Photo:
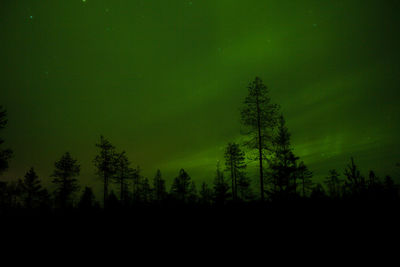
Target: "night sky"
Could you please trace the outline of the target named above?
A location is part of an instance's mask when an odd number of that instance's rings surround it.
[[[240,108],[247,91],[247,84],[259,75],[269,88],[273,102],[280,104],[287,121],[295,151],[315,174],[317,180],[325,176],[332,167],[342,171],[352,155],[365,173],[372,168],[381,176],[389,173],[398,179],[400,169],[394,166],[400,159],[400,2],[392,0],[341,0],[270,1],[184,0],[32,0],[28,1],[2,0],[0,4],[0,102],[8,111],[9,125],[2,135],[14,153],[9,170],[0,179],[18,179],[33,165],[43,181],[50,181],[54,162],[67,150],[82,164],[81,184],[101,185],[101,180],[96,178],[92,161],[96,154],[95,144],[102,133],[120,150],[126,150],[134,166],[139,165],[150,179],[159,167],[169,183],[183,166],[197,183],[213,179],[217,160],[223,160],[224,147],[228,141],[240,140]],[[250,175],[257,164],[250,163]]]

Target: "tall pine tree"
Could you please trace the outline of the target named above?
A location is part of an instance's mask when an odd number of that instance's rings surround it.
[[[244,102],[244,106],[241,111],[242,124],[249,130],[244,133],[251,138],[248,142],[249,148],[257,150],[257,156],[259,163],[260,192],[261,200],[264,201],[264,182],[263,163],[265,159],[264,152],[268,147],[272,138],[271,137],[271,132],[276,124],[277,105],[271,103],[271,100],[269,96],[269,92],[267,88],[263,83],[260,78],[256,77],[254,81],[248,86],[248,94]]]
[[[109,184],[111,180],[115,174],[116,170],[115,165],[116,167],[116,156],[115,147],[105,138],[101,136],[100,141],[96,146],[100,150],[98,155],[94,158],[94,163],[97,169],[96,173],[103,181],[103,194],[104,208],[106,206],[108,195]]]

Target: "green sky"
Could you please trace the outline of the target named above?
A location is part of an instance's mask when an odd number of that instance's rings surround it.
[[[257,75],[269,86],[273,102],[280,104],[287,120],[295,150],[318,177],[323,177],[332,167],[342,171],[350,157],[354,156],[364,170],[374,169],[381,176],[387,173],[400,177],[400,170],[396,170],[395,163],[400,161],[400,104],[400,36],[400,2],[392,0],[347,0],[261,1],[193,0],[85,0],[2,0],[0,6],[0,103],[8,109],[9,127],[2,133],[7,144],[15,153],[10,169],[1,179],[15,179],[20,177],[33,165],[44,180],[49,181],[54,161],[69,150],[82,164],[82,183],[99,184],[94,175],[93,159],[96,153],[95,144],[102,133],[121,150],[126,150],[134,165],[140,165],[146,175],[152,178],[158,167],[170,182],[182,166],[197,182],[213,179],[216,162],[222,159],[225,143],[240,138],[239,108],[247,91],[246,86]]]

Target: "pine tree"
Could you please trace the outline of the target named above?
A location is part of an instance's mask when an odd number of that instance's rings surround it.
[[[251,182],[249,178],[244,172],[240,172],[239,175],[238,180],[238,184],[237,186],[239,194],[239,198],[244,201],[250,201],[254,199],[254,195],[252,190],[251,187]]]
[[[207,183],[203,182],[201,186],[200,195],[200,203],[207,206],[207,205],[211,205],[213,196],[212,194],[212,190],[209,187]]]
[[[283,115],[281,115],[278,120],[277,132],[273,138],[272,147],[272,156],[269,160],[273,185],[274,187],[274,193],[278,193],[280,196],[284,196],[288,197],[289,195],[297,193],[297,169],[296,162],[299,158],[295,156],[292,150],[290,142],[290,134],[286,125]]]
[[[219,161],[217,165],[216,175],[214,181],[214,200],[217,205],[225,205],[229,196],[229,186],[227,182],[225,180],[223,172],[221,171],[219,165]]]
[[[25,175],[23,180],[19,180],[19,185],[21,188],[24,205],[27,209],[38,208],[40,205],[41,199],[43,195],[43,189],[40,180],[33,167],[25,174]]]
[[[55,162],[55,169],[52,175],[54,178],[52,182],[56,185],[57,188],[55,192],[56,198],[58,202],[61,209],[64,209],[71,205],[71,201],[72,196],[75,192],[79,190],[78,181],[75,177],[78,177],[80,173],[80,165],[78,165],[77,160],[72,158],[69,152],[68,152],[63,155],[59,161]]]
[[[104,203],[104,207],[106,207],[107,197],[108,199],[108,193],[109,183],[115,174],[115,170],[116,156],[115,148],[108,140],[101,136],[100,141],[96,146],[100,149],[99,154],[95,157],[94,161],[95,167],[96,165],[97,170],[96,172],[98,176],[102,178],[104,188],[103,192],[104,194],[103,199]]]
[[[310,198],[314,200],[319,201],[324,200],[326,197],[325,191],[322,185],[318,183],[312,188]]]
[[[134,171],[130,166],[130,162],[127,156],[125,151],[123,151],[123,152],[116,155],[115,169],[115,173],[113,177],[114,182],[119,185],[120,196],[120,200],[122,204],[126,204],[126,197],[128,193],[129,181],[133,179]]]
[[[387,175],[384,180],[383,186],[384,186],[385,197],[387,200],[394,201],[399,199],[399,186],[395,184],[394,180],[389,176]]]
[[[196,203],[197,203],[198,199],[198,195],[196,185],[194,181],[191,181],[190,186],[189,184],[188,195],[188,202],[193,204]]]
[[[333,169],[329,171],[329,176],[325,178],[325,183],[327,186],[329,195],[334,198],[338,198],[340,196],[340,192],[341,186],[342,181],[339,179],[340,175],[335,169]]]
[[[237,199],[237,193],[238,189],[237,188],[238,180],[242,173],[246,167],[246,165],[244,162],[245,158],[245,154],[244,153],[240,148],[238,144],[234,143],[229,143],[226,148],[225,151],[225,161],[226,171],[230,172],[232,186],[231,189],[233,201]]]
[[[251,149],[256,149],[258,153],[257,157],[259,161],[260,183],[260,188],[261,200],[264,201],[264,185],[263,162],[265,159],[264,152],[268,147],[271,140],[271,132],[276,124],[276,113],[278,108],[277,105],[271,104],[268,89],[262,82],[260,78],[256,77],[254,81],[248,86],[248,94],[244,102],[244,106],[241,111],[242,124],[248,128],[247,134],[250,138],[248,144]]]
[[[171,193],[175,198],[177,200],[183,202],[187,202],[188,200],[190,190],[191,180],[190,176],[186,173],[184,169],[181,169],[179,173],[178,177],[175,178],[171,188]]]
[[[312,180],[313,174],[304,163],[305,162],[300,162],[300,163],[297,169],[297,177],[300,181],[301,182],[302,194],[303,197],[306,197],[308,191],[311,190],[312,190],[313,184],[314,184]]]
[[[167,194],[166,189],[165,181],[162,177],[161,171],[159,170],[157,170],[156,174],[153,181],[154,193],[154,197],[155,201],[160,202],[161,202],[164,200],[165,200]]]
[[[6,184],[6,193],[8,200],[9,207],[13,208],[17,208],[19,206],[18,199],[21,195],[21,188],[17,181],[13,181]]]
[[[93,209],[98,205],[95,200],[95,196],[91,188],[86,186],[84,190],[78,203],[78,208],[84,210],[89,210]]]
[[[143,196],[142,192],[143,178],[141,174],[141,169],[139,165],[135,170],[134,168],[132,179],[132,191],[133,201],[134,203],[138,203],[142,202],[142,196]]]
[[[152,188],[151,188],[149,183],[149,179],[145,177],[145,178],[142,179],[140,189],[140,198],[143,203],[148,203],[152,201]]]

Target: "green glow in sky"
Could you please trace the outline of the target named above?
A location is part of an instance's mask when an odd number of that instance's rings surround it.
[[[8,109],[9,123],[3,137],[15,153],[10,169],[2,178],[13,179],[21,177],[31,166],[35,166],[41,178],[49,180],[54,161],[68,150],[82,165],[82,184],[96,182],[92,161],[96,153],[94,145],[102,133],[121,150],[126,150],[133,164],[140,166],[151,179],[159,167],[170,182],[182,166],[197,182],[213,179],[216,162],[223,159],[223,147],[230,141],[240,138],[239,108],[247,91],[246,86],[256,76],[260,76],[269,87],[273,101],[281,106],[291,132],[295,149],[317,177],[323,177],[332,167],[342,171],[351,155],[365,170],[374,169],[382,176],[387,173],[395,175],[395,163],[400,161],[400,104],[400,71],[399,2],[394,0],[328,0],[280,1],[176,0],[113,0],[23,1],[5,0],[0,2],[0,103]]]

